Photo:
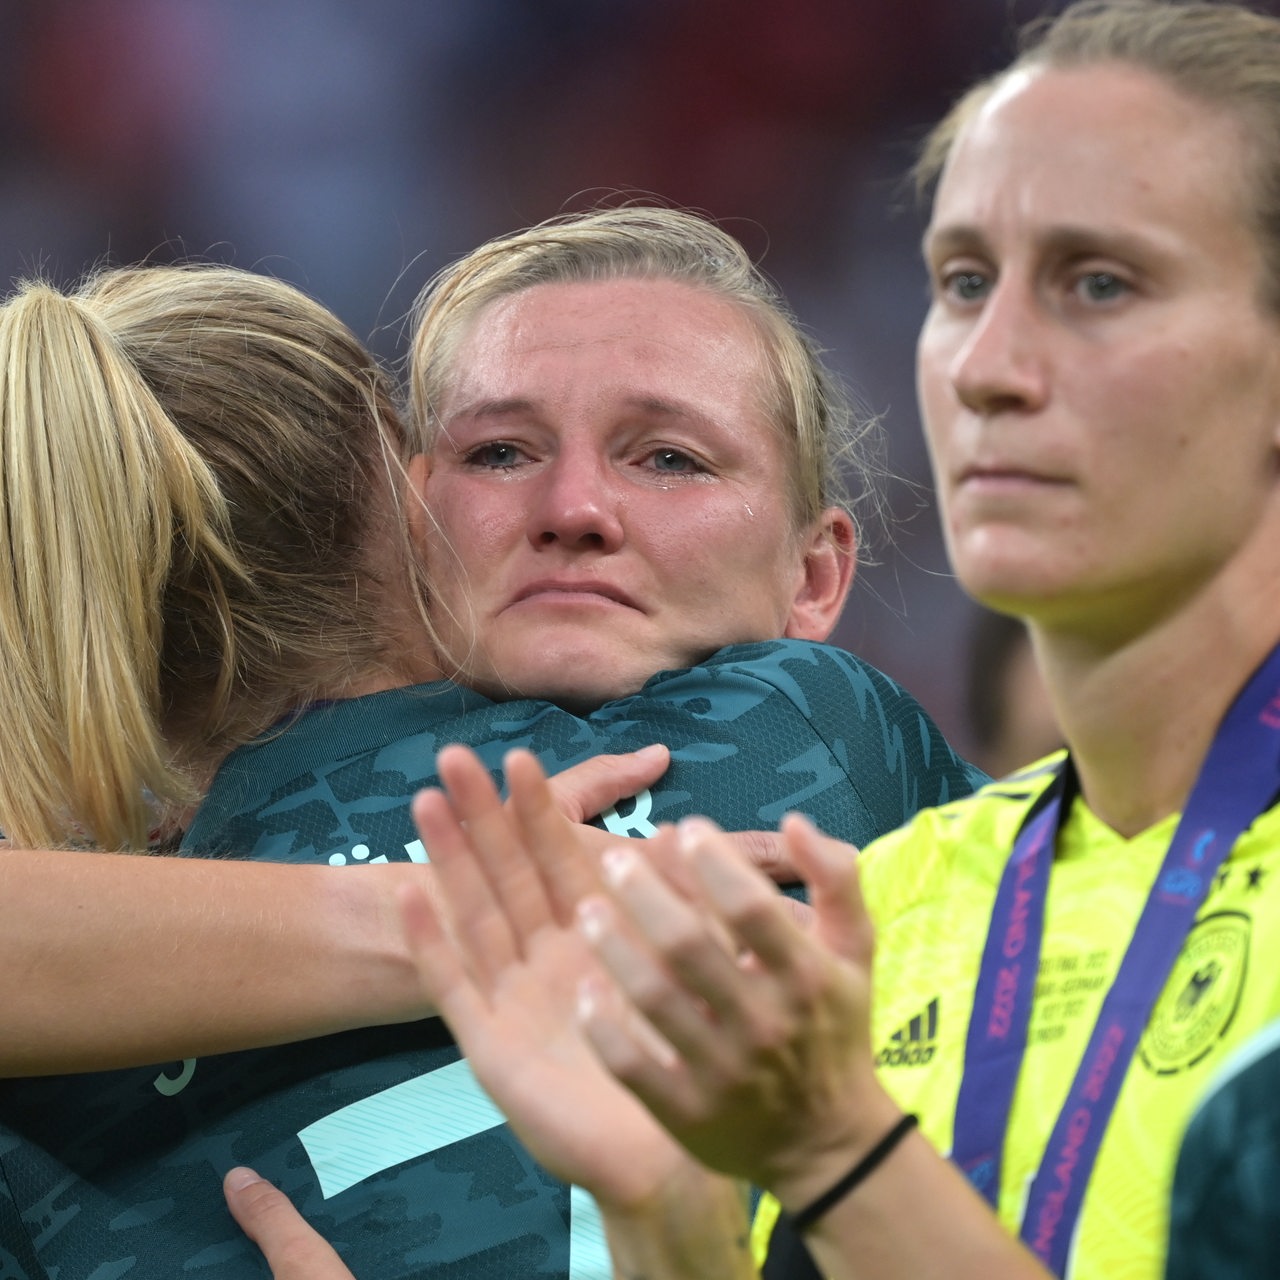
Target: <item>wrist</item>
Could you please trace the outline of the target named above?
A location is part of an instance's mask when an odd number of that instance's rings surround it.
[[[842,1200],[856,1192],[861,1185],[876,1172],[879,1167],[918,1124],[918,1116],[913,1113],[905,1113],[887,1131],[882,1138],[841,1177],[824,1192],[811,1201],[802,1209],[789,1215],[792,1228],[796,1233],[803,1233],[815,1225]]]
[[[718,1213],[726,1201],[726,1187],[744,1185],[707,1167],[679,1147],[673,1147],[674,1154],[671,1159],[650,1167],[647,1162],[632,1167],[628,1177],[592,1187],[592,1194],[604,1220],[622,1227],[638,1229],[671,1218],[695,1221],[705,1212]]]
[[[689,1168],[667,1183],[663,1191],[641,1203],[598,1202],[616,1273],[620,1277],[663,1275],[668,1280],[701,1280],[710,1275],[727,1280],[758,1275],[751,1258],[747,1187],[690,1161]]]
[[[825,1126],[819,1129],[816,1116],[811,1140],[789,1152],[787,1162],[764,1185],[777,1199],[785,1212],[792,1215],[802,1212],[835,1185],[868,1156],[902,1118],[903,1110],[879,1085],[859,1104],[856,1111],[837,1117],[827,1117]]]
[[[398,894],[402,885],[424,883],[423,868],[408,863],[385,866],[331,870],[328,899],[333,950],[341,975],[330,991],[336,1017],[352,1027],[377,1025],[416,1020],[434,1012],[405,937]]]

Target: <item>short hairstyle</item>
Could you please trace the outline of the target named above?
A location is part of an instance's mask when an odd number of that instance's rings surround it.
[[[459,346],[475,317],[492,302],[538,285],[637,279],[672,281],[705,290],[742,308],[753,322],[762,342],[764,411],[783,436],[789,451],[793,517],[800,528],[809,526],[827,506],[858,507],[876,502],[877,445],[875,420],[855,412],[848,395],[778,293],[737,240],[701,216],[680,209],[635,205],[560,216],[524,230],[491,240],[439,273],[428,284],[415,305],[409,376],[413,425],[429,450],[440,427],[437,409],[449,392]]]
[[[289,711],[381,659],[383,641],[372,624],[379,586],[367,553],[371,485],[387,484],[386,459],[404,452],[391,385],[373,358],[335,316],[295,289],[266,277],[222,266],[181,266],[102,270],[68,293],[42,282],[25,282],[0,308],[0,515],[6,534],[0,577],[0,700],[7,742],[0,778],[0,826],[10,841],[38,847],[79,842],[120,849],[144,848],[155,811],[192,802],[199,772]]]
[[[939,178],[959,133],[1010,75],[1036,67],[1068,69],[1110,62],[1127,64],[1155,75],[1183,93],[1232,114],[1240,122],[1247,147],[1245,180],[1246,214],[1253,224],[1264,260],[1263,298],[1269,307],[1280,312],[1280,19],[1233,3],[1172,0],[1078,0],[1056,16],[1039,19],[1023,29],[1017,57],[1007,68],[971,87],[927,137],[914,171],[918,189],[923,195]]]

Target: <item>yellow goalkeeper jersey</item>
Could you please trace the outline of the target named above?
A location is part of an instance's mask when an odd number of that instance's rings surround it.
[[[1258,817],[1232,848],[1195,920],[1133,1056],[1087,1187],[1066,1274],[1076,1280],[1158,1280],[1163,1274],[1171,1183],[1179,1142],[1199,1096],[1231,1051],[1280,1014],[1280,806]],[[862,856],[862,885],[877,932],[872,1033],[882,1080],[904,1109],[920,1114],[922,1129],[942,1152],[948,1152],[978,971],[1000,875],[1028,809],[1049,784],[1058,756],[981,790],[969,799],[922,812],[904,827],[869,846]],[[1174,815],[1131,839],[1122,838],[1095,817],[1077,796],[1059,831],[1045,914],[1043,947],[1026,1052],[1013,1101],[1003,1158],[998,1214],[1012,1233],[1019,1230],[1027,1187],[1036,1172],[1099,1013],[1176,829]],[[756,1223],[757,1252],[762,1254],[778,1212],[766,1196]]]

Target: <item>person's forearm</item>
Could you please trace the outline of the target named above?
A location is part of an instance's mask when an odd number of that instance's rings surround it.
[[[892,1280],[896,1277],[924,1280],[1051,1280],[1033,1256],[1007,1231],[958,1170],[941,1156],[920,1133],[910,1132],[874,1172],[838,1202],[805,1233],[804,1240],[826,1280]],[[780,1187],[783,1205],[794,1213],[804,1206]]]
[[[660,1200],[643,1207],[624,1210],[600,1204],[616,1280],[705,1280],[713,1275],[718,1280],[754,1280],[759,1275],[751,1259],[745,1187],[697,1165],[691,1160],[686,1171],[665,1186]]]
[[[396,885],[423,872],[415,865],[343,868],[80,852],[0,851],[0,1075],[17,1076],[140,1065],[296,1040],[359,1026],[405,1021],[428,1014],[415,967],[406,952],[395,896]]]

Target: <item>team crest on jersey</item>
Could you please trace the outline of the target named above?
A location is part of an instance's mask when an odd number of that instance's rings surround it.
[[[1251,928],[1249,917],[1237,912],[1222,912],[1205,917],[1196,923],[1177,959],[1139,1045],[1139,1054],[1146,1067],[1160,1075],[1177,1073],[1194,1065],[1210,1052],[1230,1026],[1237,1009],[1245,981]]]

